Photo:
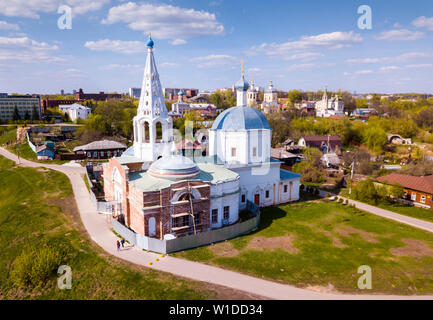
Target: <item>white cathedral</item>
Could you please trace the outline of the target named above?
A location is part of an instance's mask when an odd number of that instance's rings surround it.
[[[281,162],[270,158],[272,130],[265,116],[258,110],[246,105],[249,85],[244,76],[243,69],[241,79],[236,83],[237,95],[237,106],[226,110],[217,117],[209,131],[209,156],[189,158],[180,155],[175,148],[172,119],[168,114],[153,52],[154,43],[151,37],[147,44],[148,52],[137,115],[133,118],[134,144],[119,157],[114,158],[104,165],[104,188],[107,201],[117,201],[124,209],[126,225],[135,231],[146,236],[173,234],[184,228],[178,220],[185,210],[173,215],[174,210],[186,200],[184,190],[191,188],[195,190],[188,197],[194,197],[194,206],[201,206],[198,211],[205,216],[199,222],[210,221],[206,228],[217,228],[238,222],[239,211],[246,207],[248,201],[262,207],[299,200],[300,175],[281,168]],[[165,226],[164,214],[171,215],[171,229]],[[165,214],[163,208],[167,210]]]

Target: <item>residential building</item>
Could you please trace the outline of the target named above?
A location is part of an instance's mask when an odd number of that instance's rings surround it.
[[[216,116],[217,109],[214,105],[206,103],[190,103],[184,102],[185,98],[185,95],[183,91],[178,92],[178,101],[172,104],[172,111],[168,114],[173,117],[183,117],[187,111],[195,111],[201,116],[205,118],[211,118]]]
[[[90,100],[101,101],[105,101],[111,99],[119,99],[121,98],[121,94],[113,93],[106,93],[102,92],[96,93],[84,93],[83,89],[81,87],[75,94],[75,96],[76,100],[81,101]]]
[[[339,156],[335,153],[325,153],[320,159],[323,165],[327,168],[331,168],[338,169],[340,165],[340,160]]]
[[[122,143],[116,141],[104,140],[101,141],[95,141],[88,144],[76,147],[73,150],[76,155],[82,155],[84,154],[87,159],[108,159],[114,157],[121,156],[128,147]]]
[[[23,120],[27,114],[31,120],[33,117],[33,113],[35,110],[37,119],[41,119],[40,96],[36,95],[12,95],[2,94],[2,97],[0,97],[0,121],[5,121],[14,119],[13,118],[15,106],[17,108],[20,119]]]
[[[41,110],[43,114],[46,113],[47,108],[56,108],[60,106],[61,105],[71,105],[76,103],[80,101],[76,100],[51,100],[47,98],[45,99],[41,99],[40,102]]]
[[[382,184],[389,185],[396,185],[400,186],[404,188],[404,194],[403,199],[400,200],[407,203],[426,208],[433,209],[433,204],[432,200],[433,192],[433,175],[425,176],[418,177],[405,174],[393,173],[377,178],[377,181]]]
[[[167,99],[172,100],[176,99],[177,95],[178,97],[179,92],[183,92],[185,97],[188,99],[189,99],[198,95],[199,91],[198,89],[188,88],[164,88],[163,90],[163,94]]]
[[[82,105],[78,104],[74,103],[76,104],[68,105],[59,105],[60,112],[67,113],[72,122],[79,118],[85,120],[91,113],[91,108],[86,107]]]
[[[342,142],[339,136],[307,136],[301,138],[298,143],[298,146],[305,148],[306,147],[315,148],[319,149],[323,153],[335,153],[339,154],[342,149]]]
[[[129,95],[131,98],[135,98],[140,99],[141,92],[141,88],[129,88]]]

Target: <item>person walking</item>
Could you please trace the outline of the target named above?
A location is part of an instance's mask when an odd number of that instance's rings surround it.
[[[123,249],[124,247],[125,240],[123,239],[121,239],[121,245]]]
[[[117,249],[119,252],[120,248],[120,243],[117,239],[117,244],[116,242],[117,246]]]

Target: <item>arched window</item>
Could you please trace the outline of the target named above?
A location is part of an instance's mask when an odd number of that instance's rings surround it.
[[[142,142],[149,142],[150,137],[150,133],[149,126],[148,122],[144,122],[143,127],[143,133]]]
[[[190,199],[194,199],[194,196],[192,194],[188,193],[184,193],[184,194],[180,196],[178,201],[190,201]]]
[[[155,125],[156,129],[156,142],[161,142],[163,139],[163,135],[162,124],[161,122],[157,122]]]

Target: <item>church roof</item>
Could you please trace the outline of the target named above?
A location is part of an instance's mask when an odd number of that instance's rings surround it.
[[[147,172],[153,177],[158,178],[174,180],[184,180],[195,177],[199,174],[200,170],[197,165],[190,159],[186,157],[179,155],[170,155],[172,156],[163,157],[152,164]]]
[[[272,130],[265,116],[258,110],[254,108],[245,106],[237,106],[226,110],[217,117],[212,126],[212,130],[216,130],[235,131],[240,130],[261,129],[265,129]]]
[[[192,181],[199,180],[204,182],[208,182],[214,184],[222,183],[239,179],[239,175],[235,172],[225,168],[221,166],[210,163],[196,163],[200,170],[199,174],[195,177],[186,179]],[[156,191],[169,187],[173,184],[180,182],[167,179],[158,178],[153,176],[147,172],[132,172],[129,176],[129,183],[135,186],[139,190],[143,192],[147,192]]]

